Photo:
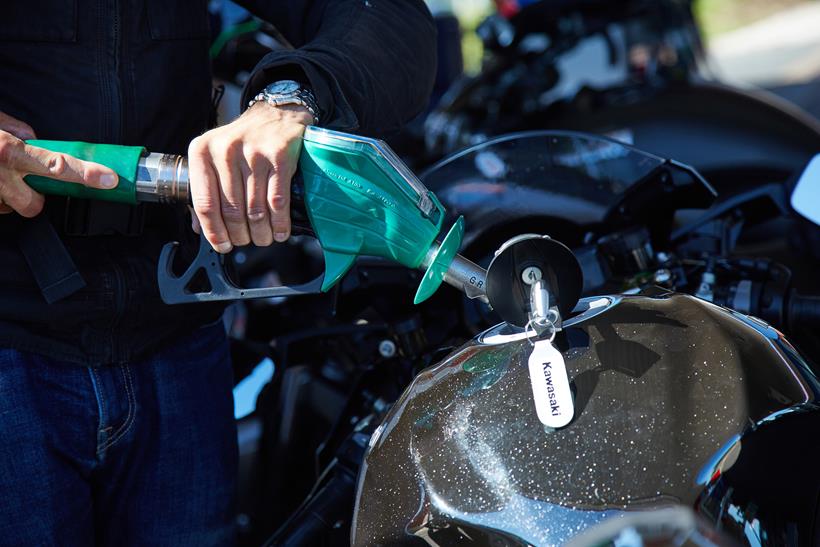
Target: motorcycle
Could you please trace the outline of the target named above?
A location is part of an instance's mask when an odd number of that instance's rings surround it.
[[[532,362],[544,339],[527,326],[535,307],[512,318],[483,332],[416,377],[370,438],[359,482],[352,537],[353,545],[558,545],[608,519],[628,518],[637,511],[687,505],[728,538],[729,544],[774,545],[816,545],[820,474],[812,462],[819,428],[817,372],[773,326],[751,316],[709,302],[716,294],[739,296],[732,284],[746,281],[736,249],[719,225],[731,217],[749,231],[755,208],[758,220],[785,213],[766,196],[766,206],[749,207],[750,197],[722,202],[692,169],[602,138],[561,132],[539,132],[498,138],[442,162],[424,180],[467,218],[493,214],[501,226],[507,219],[507,202],[519,204],[517,231],[554,225],[549,231],[582,245],[575,251],[584,274],[584,290],[605,295],[582,298],[571,314],[560,314],[561,328],[552,342],[565,362],[570,395],[562,402],[574,409],[569,423],[549,424],[541,414],[552,392],[546,368]],[[518,252],[507,290],[522,296],[529,292],[520,274],[530,267],[549,268],[529,252]],[[531,241],[514,238],[491,257],[488,282],[495,264]],[[687,225],[674,217],[677,210],[700,206],[701,212]],[[491,236],[506,238],[507,234],[491,227],[474,236],[474,246]],[[818,317],[793,309],[816,333]],[[552,291],[561,293],[562,276],[549,277]],[[712,279],[703,268],[709,264],[724,264]],[[688,288],[700,298],[669,290]],[[698,228],[714,220],[718,223],[698,233]]]
[[[672,290],[700,290],[707,263],[723,264],[709,285],[724,305],[738,303],[737,283],[751,282],[735,247],[716,247],[725,234],[715,228],[730,219],[741,224],[729,242],[775,216],[788,215],[794,224],[804,224],[787,203],[758,195],[724,204],[695,170],[601,137],[560,132],[542,132],[498,138],[445,161],[422,178],[442,199],[482,227],[481,214],[497,216],[498,224],[465,235],[465,254],[480,260],[482,247],[495,263],[497,242],[516,232],[560,233],[562,241],[575,242],[585,292],[616,296],[583,298],[573,314],[566,314],[557,343],[574,375],[571,382],[576,419],[563,428],[550,429],[539,422],[526,358],[532,350],[524,329],[526,294],[519,275],[505,274],[504,290],[519,295],[513,312],[441,291],[418,309],[416,325],[445,344],[502,319],[494,313],[519,314],[482,333],[430,369],[423,370],[383,419],[390,396],[376,398],[380,385],[372,377],[390,367],[398,378],[437,360],[433,350],[403,349],[393,363],[376,352],[378,337],[370,338],[370,354],[358,363],[370,373],[350,392],[368,392],[376,404],[352,396],[339,428],[349,431],[347,443],[301,507],[267,544],[314,544],[333,535],[320,521],[346,527],[345,496],[352,494],[358,461],[366,453],[359,475],[351,539],[354,544],[559,544],[603,519],[631,511],[687,503],[722,533],[744,540],[751,532],[763,544],[810,542],[816,510],[818,475],[811,467],[812,436],[795,434],[795,427],[817,432],[815,372],[781,334],[763,322]],[[387,300],[375,315],[383,324],[407,311],[396,296],[409,280],[387,275],[388,265],[370,263],[350,275],[355,279],[340,288],[340,299]],[[779,468],[777,478],[756,479],[771,455],[760,441],[763,429],[787,450],[790,465]],[[801,317],[792,321],[817,329],[816,299],[801,296],[789,309]],[[695,220],[672,222],[677,209],[701,207]],[[636,469],[653,495],[628,489]],[[508,227],[505,204],[518,203],[518,223]],[[324,347],[312,357],[315,369],[329,361]],[[528,254],[516,268],[517,274],[534,265]],[[551,215],[529,215],[552,201]],[[353,321],[362,308],[352,305],[353,314],[336,317]],[[733,471],[741,446],[751,445]],[[751,294],[762,295],[765,275]],[[619,296],[620,291],[644,291],[638,296]],[[314,345],[327,334],[317,330]],[[312,381],[324,381],[319,369]]]

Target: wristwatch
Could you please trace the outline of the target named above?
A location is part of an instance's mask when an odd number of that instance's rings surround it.
[[[317,102],[311,90],[301,85],[297,82],[293,80],[281,80],[268,85],[249,102],[249,107],[259,101],[264,101],[274,106],[290,104],[297,104],[303,106],[310,112],[314,119],[314,125],[318,125],[320,120],[320,114]]]

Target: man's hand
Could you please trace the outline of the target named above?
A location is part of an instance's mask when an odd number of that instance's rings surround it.
[[[252,243],[262,246],[270,245],[274,241],[285,241],[290,235],[290,182],[296,170],[304,128],[312,123],[313,117],[307,109],[298,105],[273,106],[259,101],[232,123],[209,131],[192,141],[189,147],[189,173],[194,210],[194,228],[197,232],[200,224],[206,238],[219,253],[229,253],[233,247]]]
[[[35,133],[29,125],[0,112],[0,214],[16,212],[25,217],[35,217],[42,209],[44,202],[43,196],[32,189],[23,181],[23,177],[30,174],[44,176],[68,182],[81,184],[95,188],[107,189],[115,187],[118,181],[118,175],[111,169],[99,164],[83,161],[67,155],[28,145],[23,140],[36,138]]]

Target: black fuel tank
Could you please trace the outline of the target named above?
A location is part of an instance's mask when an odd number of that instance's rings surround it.
[[[754,545],[811,544],[820,488],[817,447],[820,436],[819,383],[811,370],[779,332],[757,320],[685,295],[665,293],[652,296],[610,297],[582,300],[580,314],[567,321],[555,342],[565,358],[574,398],[575,416],[568,426],[555,430],[542,425],[536,414],[528,368],[531,343],[513,327],[501,325],[484,333],[414,379],[374,435],[359,480],[352,540],[353,545],[559,545],[600,520],[628,512],[684,503],[737,539]]]

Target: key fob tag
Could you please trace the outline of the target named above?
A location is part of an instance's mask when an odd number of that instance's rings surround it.
[[[574,403],[564,359],[559,350],[554,346],[550,340],[539,340],[534,343],[533,350],[529,358],[529,371],[537,417],[545,425],[552,428],[559,428],[567,425],[572,420],[574,413]]]

